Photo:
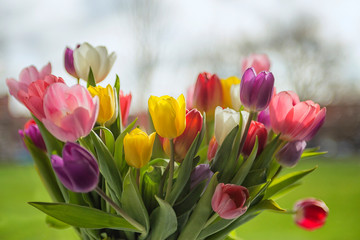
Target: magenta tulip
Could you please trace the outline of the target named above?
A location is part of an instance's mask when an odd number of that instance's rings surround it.
[[[294,142],[289,142],[276,154],[276,158],[279,164],[286,167],[292,167],[296,165],[300,159],[302,154],[305,149],[306,145],[306,141],[292,141]]]
[[[19,130],[18,132],[21,137],[22,141],[24,139],[25,135],[30,138],[33,144],[38,148],[44,151],[47,151],[46,146],[40,131],[36,123],[33,119],[31,119],[25,123],[24,128],[23,130]],[[25,147],[27,146],[24,143]]]
[[[73,54],[74,50],[71,50],[73,49],[67,47],[65,51],[64,58],[64,65],[67,72],[75,78],[79,78],[79,77],[76,72],[74,65],[74,58]],[[78,48],[81,46],[79,45],[78,44],[76,48]]]
[[[73,142],[80,138],[88,135],[92,129],[96,121],[99,109],[99,101],[96,95],[93,99],[87,89],[79,85],[68,87],[67,85],[60,83],[55,83],[48,88],[44,98],[44,106],[45,118],[42,120],[45,126],[55,137],[64,142],[69,141]]]
[[[252,54],[243,60],[242,65],[242,72],[244,73],[248,68],[253,67],[256,73],[258,74],[263,71],[269,71],[270,69],[270,61],[267,55],[265,54]]]
[[[190,189],[192,189],[197,186],[201,182],[206,180],[207,181],[206,186],[207,186],[211,179],[214,173],[210,170],[209,164],[200,164],[196,166],[191,173],[190,178]]]
[[[301,200],[296,203],[294,207],[294,211],[296,212],[294,218],[296,224],[301,227],[307,230],[311,231],[317,229],[321,227],[325,224],[327,216],[328,216],[329,209],[325,203],[323,201],[311,198],[307,199]]]

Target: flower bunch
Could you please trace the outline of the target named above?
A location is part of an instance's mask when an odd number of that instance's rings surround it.
[[[19,80],[7,79],[10,94],[26,106],[33,115],[33,119],[19,132],[53,201],[52,203],[34,202],[30,204],[52,217],[74,228],[83,239],[223,239],[233,230],[265,210],[285,211],[272,198],[315,169],[292,173],[278,178],[283,167],[294,166],[302,157],[322,154],[306,148],[306,144],[317,132],[325,121],[326,109],[309,100],[301,102],[296,94],[290,91],[275,93],[274,86],[275,76],[269,71],[270,63],[266,55],[254,55],[244,61],[242,77],[219,78],[216,74],[200,73],[187,102],[182,94],[177,99],[170,96],[149,96],[148,109],[153,128],[148,130],[135,125],[137,119],[127,125],[132,96],[123,94],[117,77],[113,86],[109,85],[105,87],[98,85],[108,74],[116,58],[114,52],[109,55],[106,47],[94,47],[85,42],[73,50],[67,48],[65,52],[65,67],[69,74],[79,80],[77,84],[69,87],[62,78],[51,75],[51,64],[46,65],[40,72],[33,66],[24,69],[20,74]],[[296,223],[306,229],[312,230],[323,225],[328,212],[326,205],[316,200],[297,203],[294,211]],[[153,146],[159,139],[162,146],[163,152]],[[86,81],[86,88],[80,84],[80,78]]]

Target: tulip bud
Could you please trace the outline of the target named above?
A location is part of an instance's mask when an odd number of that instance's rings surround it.
[[[151,96],[148,101],[149,110],[156,132],[162,137],[166,138],[171,139],[175,138],[179,136],[184,132],[186,124],[185,116],[186,112],[185,105],[185,97],[181,94],[178,99],[168,96],[157,97],[155,96]]]
[[[131,93],[127,94],[124,94],[123,91],[120,90],[120,94],[119,98],[121,113],[122,125],[124,128],[127,124],[128,117],[131,103],[132,98],[132,94]]]
[[[99,111],[97,119],[97,122],[101,125],[103,125],[108,122],[113,121],[116,119],[116,106],[114,90],[109,83],[105,88],[98,86],[95,87],[91,86],[88,87],[88,91],[89,91],[92,97],[98,96],[99,100]]]
[[[40,131],[36,123],[32,118],[31,120],[27,121],[25,125],[24,126],[24,130],[19,130],[18,132],[21,137],[22,141],[24,139],[25,135],[29,137],[34,145],[38,148],[43,150],[46,151],[46,146]]]
[[[253,67],[256,73],[258,74],[263,71],[269,71],[270,69],[270,61],[267,55],[265,54],[252,54],[243,60],[242,65],[242,72],[244,73],[248,68]]]
[[[268,131],[271,129],[271,124],[270,119],[269,108],[266,108],[266,109],[262,111],[258,114],[257,121],[261,123],[265,126]]]
[[[295,166],[300,159],[303,152],[306,146],[306,141],[292,141],[294,142],[289,142],[276,154],[276,158],[279,164],[286,167],[291,167]]]
[[[213,196],[211,204],[214,211],[219,214],[220,217],[224,219],[233,219],[238,217],[244,214],[247,210],[247,206],[244,205],[249,197],[249,193],[247,188],[233,184],[229,184],[219,183],[216,188]]]
[[[294,209],[295,213],[294,218],[296,224],[304,229],[311,231],[317,229],[321,227],[325,224],[326,219],[328,215],[329,209],[325,203],[323,201],[311,198],[307,199],[301,200],[295,204]]]
[[[208,147],[207,157],[208,161],[211,161],[215,156],[217,151],[218,145],[217,141],[216,140],[215,136],[213,136],[210,141]]]
[[[148,163],[151,157],[155,138],[155,133],[150,134],[149,136],[144,132],[138,128],[134,128],[131,132],[126,134],[123,141],[125,157],[125,159],[128,165],[139,169],[144,166]]]
[[[231,100],[232,103],[231,108],[237,111],[239,111],[241,106],[240,95],[240,84],[235,84],[233,85],[232,85],[230,90]]]
[[[226,79],[221,79],[222,90],[222,94],[223,98],[222,107],[227,108],[232,108],[233,104],[232,103],[232,99],[231,90],[232,86],[239,84],[240,84],[240,79],[236,78],[238,77],[233,76]],[[238,110],[240,109],[236,109],[234,110]]]
[[[272,97],[274,84],[274,78],[272,72],[260,72],[257,76],[253,68],[249,68],[244,72],[240,86],[240,99],[245,108],[249,109],[251,111],[260,111],[265,109],[269,104]]]
[[[208,119],[213,119],[214,115],[215,108],[222,105],[222,88],[220,80],[216,74],[211,75],[210,73],[204,72],[199,74],[194,90],[193,107],[197,108],[201,112],[205,111]]]
[[[65,51],[64,58],[64,63],[66,71],[75,78],[79,78],[77,74],[75,69],[74,64],[73,50],[67,47]],[[78,48],[81,46],[79,45],[78,44],[76,48]]]
[[[187,90],[186,97],[186,108],[190,110],[194,108],[193,103],[194,95],[195,85],[191,85]]]
[[[250,155],[255,144],[256,138],[258,139],[258,145],[257,156],[261,153],[265,146],[267,141],[267,131],[265,127],[262,123],[254,121],[251,121],[251,122],[246,139],[242,151],[246,156]]]
[[[67,142],[63,148],[62,157],[55,155],[51,155],[51,162],[54,170],[57,176],[64,186],[70,190],[74,192],[80,192],[84,193],[89,192],[95,189],[98,183],[99,175],[99,171],[98,164],[96,160],[92,154],[78,144],[77,143]]]
[[[212,177],[214,173],[210,170],[209,164],[200,164],[195,167],[191,173],[190,178],[190,189],[192,189],[196,186],[203,181],[207,180],[207,182],[205,188],[206,188]]]

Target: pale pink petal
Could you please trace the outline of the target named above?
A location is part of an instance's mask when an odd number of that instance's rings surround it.
[[[64,142],[69,141],[74,142],[78,139],[77,138],[71,131],[67,131],[56,125],[51,121],[47,119],[43,119],[42,121],[47,130],[54,136],[58,139]]]
[[[30,67],[23,69],[20,73],[19,78],[19,82],[21,82],[28,85],[37,80],[41,78],[39,78],[39,73],[37,69],[33,66],[30,66]]]
[[[88,129],[88,123],[90,118],[88,110],[84,108],[80,107],[75,109],[75,111],[68,115],[64,117],[61,121],[61,128],[69,132],[73,132],[73,135],[77,138],[88,135],[90,133],[88,132],[84,131]]]
[[[50,62],[42,68],[39,74],[39,78],[42,79],[46,78],[44,77],[51,74],[52,67],[51,66]]]

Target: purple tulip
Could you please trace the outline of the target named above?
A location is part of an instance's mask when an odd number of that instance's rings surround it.
[[[201,182],[205,180],[207,180],[207,182],[205,188],[206,188],[211,179],[214,173],[211,171],[208,164],[201,164],[197,166],[196,166],[194,170],[192,172],[190,178],[190,188],[192,189],[196,186]]]
[[[264,125],[268,131],[271,129],[270,117],[269,110],[267,107],[266,109],[261,111],[258,115],[257,121],[263,124],[264,124]]]
[[[240,99],[245,108],[249,109],[251,111],[261,111],[265,109],[269,104],[272,97],[274,84],[274,75],[270,72],[260,72],[257,76],[253,68],[248,68],[243,75],[240,85]]]
[[[38,127],[33,119],[31,119],[25,124],[24,129],[25,130],[19,130],[18,132],[21,137],[22,141],[24,139],[25,135],[30,138],[32,142],[36,147],[45,151],[47,151],[45,143],[43,139],[40,131]],[[25,147],[27,146],[24,143]]]
[[[303,152],[306,146],[306,141],[295,141],[291,142],[288,142],[276,155],[277,160],[280,165],[287,167],[291,167],[295,166],[300,159]]]
[[[78,144],[77,143],[67,142],[63,148],[62,157],[56,155],[52,155],[51,158],[52,165],[55,172],[59,179],[63,184],[67,188],[74,192],[80,192],[84,193],[89,192],[95,189],[98,183],[99,175],[99,171],[98,164],[94,156],[85,149]]]
[[[64,63],[66,71],[71,75],[76,78],[79,78],[77,74],[75,69],[74,64],[73,50],[67,47],[65,51],[64,59]],[[75,48],[77,48],[81,45],[77,45],[77,47]]]

